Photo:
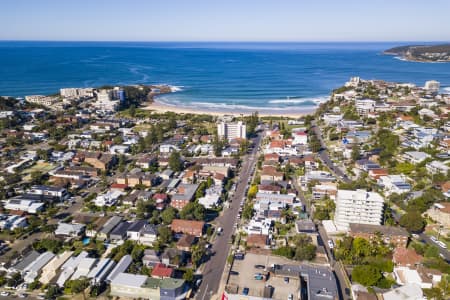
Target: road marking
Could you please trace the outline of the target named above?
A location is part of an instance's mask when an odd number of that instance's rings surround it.
[[[204,300],[204,298],[206,294],[208,287],[209,284],[207,284],[205,290],[203,294],[202,300]]]

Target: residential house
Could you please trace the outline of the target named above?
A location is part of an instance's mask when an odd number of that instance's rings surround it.
[[[431,157],[430,155],[424,152],[416,151],[408,151],[404,153],[402,159],[404,160],[402,161],[408,162],[414,164],[418,164],[422,162]]]
[[[284,173],[282,172],[276,171],[278,170],[274,167],[270,166],[265,166],[267,167],[264,167],[261,173],[261,181],[270,181],[274,182],[281,181],[284,179]]]
[[[394,175],[382,176],[378,179],[377,184],[384,189],[384,190],[387,195],[396,194],[400,194],[407,193],[411,191],[411,186],[410,184],[406,182],[406,176],[405,176],[401,174],[399,175]]]
[[[199,237],[203,235],[203,231],[205,226],[205,222],[201,221],[184,220],[178,219],[174,219],[171,224],[171,230],[174,232],[179,233],[183,233],[193,235],[197,237]]]
[[[190,252],[192,245],[194,245],[196,243],[197,239],[197,237],[193,235],[187,234],[183,234],[176,244],[176,248],[183,251]]]
[[[247,236],[246,243],[247,247],[260,248],[265,249],[263,248],[267,248],[270,244],[270,239],[268,235],[260,234],[250,234]]]
[[[168,267],[161,263],[157,263],[153,268],[153,269],[151,273],[151,277],[156,278],[162,279],[166,278],[170,278],[172,277],[174,273],[174,269],[170,267]]]
[[[58,226],[54,233],[55,233],[56,236],[60,236],[75,237],[82,235],[84,233],[86,226],[83,224],[69,223],[65,223],[62,222],[58,223]]]

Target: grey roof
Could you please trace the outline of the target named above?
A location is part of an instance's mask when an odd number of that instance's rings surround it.
[[[114,235],[114,238],[122,238],[127,235],[126,234],[131,223],[126,222],[122,222],[111,231],[110,236],[112,239]]]
[[[113,216],[104,224],[100,231],[102,233],[107,234],[111,232],[122,220],[122,218],[118,216]]]
[[[132,262],[132,258],[130,255],[126,255],[124,256],[123,256],[115,267],[110,273],[107,278],[107,281],[111,281],[115,279],[116,276],[120,273],[125,272],[131,263]]]
[[[335,299],[338,295],[336,280],[333,273],[329,268],[302,264],[303,265],[282,265],[277,268],[273,268],[273,272],[277,275],[282,276],[301,277],[305,278],[307,283],[308,293],[308,299],[314,300],[331,299]]]
[[[25,271],[27,271],[37,273],[56,255],[51,252],[47,251],[47,252],[42,253],[39,257],[28,265],[24,270]]]
[[[148,276],[142,275],[138,275],[127,273],[120,273],[111,281],[111,285],[118,285],[131,287],[138,288],[142,287],[146,282],[148,278]]]
[[[131,223],[127,230],[127,232],[140,232],[143,227],[147,224],[147,221],[145,220],[138,220],[132,223]]]
[[[19,262],[15,265],[13,266],[13,270],[14,269],[21,272],[38,258],[40,255],[38,252],[33,250]]]
[[[409,236],[408,232],[404,229],[400,227],[396,226],[373,225],[365,224],[364,224],[350,223],[350,232],[357,233],[367,233],[372,234],[378,232],[384,235],[391,236]]]
[[[197,184],[182,184],[178,186],[178,190],[180,190],[180,188],[184,188],[184,192],[182,193],[177,193],[172,196],[172,200],[192,200],[197,189],[199,185]]]
[[[296,222],[296,227],[298,232],[305,232],[310,233],[315,232],[317,231],[315,225],[313,221],[309,219],[305,220],[300,220]]]

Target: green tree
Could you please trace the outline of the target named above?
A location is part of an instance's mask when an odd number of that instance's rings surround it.
[[[165,225],[166,224],[170,224],[176,216],[177,212],[175,208],[171,207],[167,207],[161,214],[161,218]]]
[[[399,224],[406,229],[411,232],[421,232],[423,229],[425,225],[425,221],[421,215],[418,211],[410,211],[401,216],[401,217],[399,221]]]
[[[169,167],[175,172],[179,172],[183,170],[183,161],[182,161],[180,153],[177,151],[175,151],[171,153],[169,157]]]
[[[354,160],[354,162],[358,160],[360,156],[360,151],[359,147],[357,143],[354,143],[352,147],[351,158],[353,162]]]
[[[160,226],[158,229],[158,233],[160,242],[164,244],[167,244],[173,241],[173,236],[172,232],[170,228],[166,226]]]
[[[59,288],[55,285],[52,285],[48,286],[46,294],[46,299],[56,299],[57,296],[60,295],[61,292]]]
[[[377,283],[382,277],[381,271],[377,268],[373,266],[369,265],[359,265],[355,267],[354,266],[351,277],[352,277],[352,281],[353,281],[357,282],[367,287],[376,285]]]
[[[189,268],[184,272],[183,277],[183,278],[186,282],[191,283],[194,281],[194,271],[190,268]]]

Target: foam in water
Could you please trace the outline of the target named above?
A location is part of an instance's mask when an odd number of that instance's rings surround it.
[[[169,86],[172,93],[179,92],[183,91],[184,90],[184,86],[173,86],[171,85]]]
[[[277,99],[268,101],[268,103],[277,104],[284,104],[282,103],[289,104],[299,104],[309,102],[313,102],[317,104],[319,104],[325,102],[329,100],[329,97],[327,96],[321,96],[323,97],[305,98],[295,98],[289,99],[291,98],[283,99]]]

